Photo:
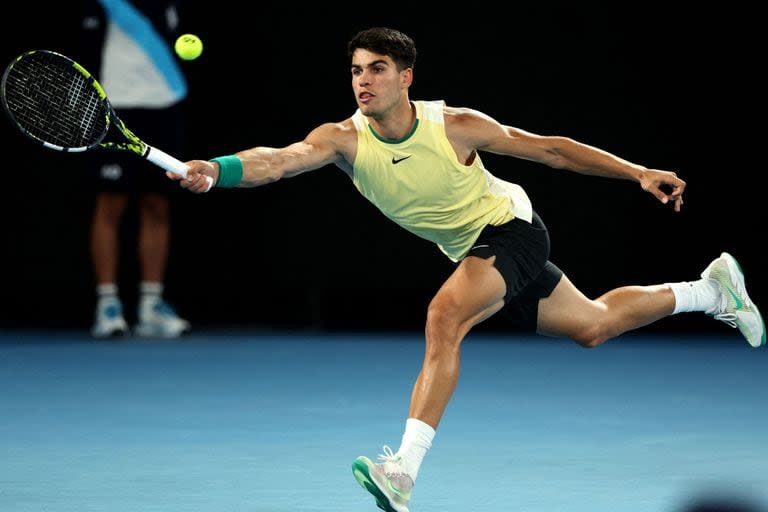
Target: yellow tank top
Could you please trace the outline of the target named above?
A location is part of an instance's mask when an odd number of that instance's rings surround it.
[[[500,225],[516,217],[532,222],[532,210],[530,201],[521,186],[497,179],[485,169],[478,154],[470,166],[459,162],[446,136],[443,112],[444,101],[414,101],[417,117],[413,130],[404,138],[396,141],[384,139],[375,132],[359,109],[352,117],[357,133],[357,153],[353,166],[353,182],[357,189],[389,218],[407,230],[436,244],[452,261],[458,261],[464,257],[486,225]]]

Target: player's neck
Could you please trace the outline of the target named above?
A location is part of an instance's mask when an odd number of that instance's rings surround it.
[[[416,121],[416,107],[406,97],[406,100],[397,104],[392,110],[382,117],[370,119],[373,127],[377,134],[384,138],[392,140],[398,140],[402,139],[411,132]]]

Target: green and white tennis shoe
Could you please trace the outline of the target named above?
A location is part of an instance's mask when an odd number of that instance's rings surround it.
[[[384,454],[379,455],[380,463],[375,463],[368,458],[363,456],[357,458],[352,464],[353,474],[360,485],[374,496],[378,507],[386,512],[409,512],[408,506],[413,486],[413,480],[402,467],[400,457],[394,454],[388,446],[383,446]]]
[[[720,256],[709,264],[700,277],[712,280],[717,284],[720,291],[720,299],[717,305],[706,313],[740,331],[752,347],[758,347],[766,345],[766,331],[763,319],[757,307],[750,299],[746,290],[743,271],[733,256],[724,251]]]

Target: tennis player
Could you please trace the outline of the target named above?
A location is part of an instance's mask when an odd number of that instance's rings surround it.
[[[378,506],[389,512],[407,512],[412,488],[458,379],[461,342],[473,326],[502,310],[519,325],[544,335],[568,338],[585,347],[595,347],[616,336],[679,312],[702,311],[739,329],[752,347],[766,344],[765,329],[760,313],[747,294],[741,269],[727,252],[714,259],[697,281],[616,288],[595,299],[586,297],[550,259],[548,231],[522,187],[493,176],[482,164],[480,151],[512,156],[579,173],[634,181],[664,204],[680,212],[686,183],[673,172],[648,168],[562,136],[541,136],[505,125],[474,109],[449,107],[441,101],[410,101],[409,88],[413,81],[416,49],[411,37],[389,28],[372,28],[356,34],[348,44],[352,86],[359,109],[343,122],[322,124],[301,141],[282,148],[257,147],[207,161],[191,161],[189,175],[180,186],[197,193],[206,191],[205,175],[213,178],[218,187],[255,187],[334,164],[347,173],[358,190],[392,220],[413,233],[433,242],[458,266],[429,304],[426,321],[426,355],[412,393],[409,414],[398,452],[385,446],[380,464],[362,456],[353,462],[354,477],[375,496]]]

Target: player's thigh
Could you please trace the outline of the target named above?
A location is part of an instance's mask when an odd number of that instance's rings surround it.
[[[605,305],[587,298],[564,274],[555,288],[549,296],[540,300],[538,305],[537,324],[537,332],[541,334],[555,337],[576,338],[582,333],[587,332],[604,313]]]
[[[456,269],[440,288],[430,304],[430,315],[448,315],[459,324],[463,324],[468,328],[486,319],[503,307],[506,287],[503,277],[494,266],[495,257],[485,259],[471,256],[463,259]]]

